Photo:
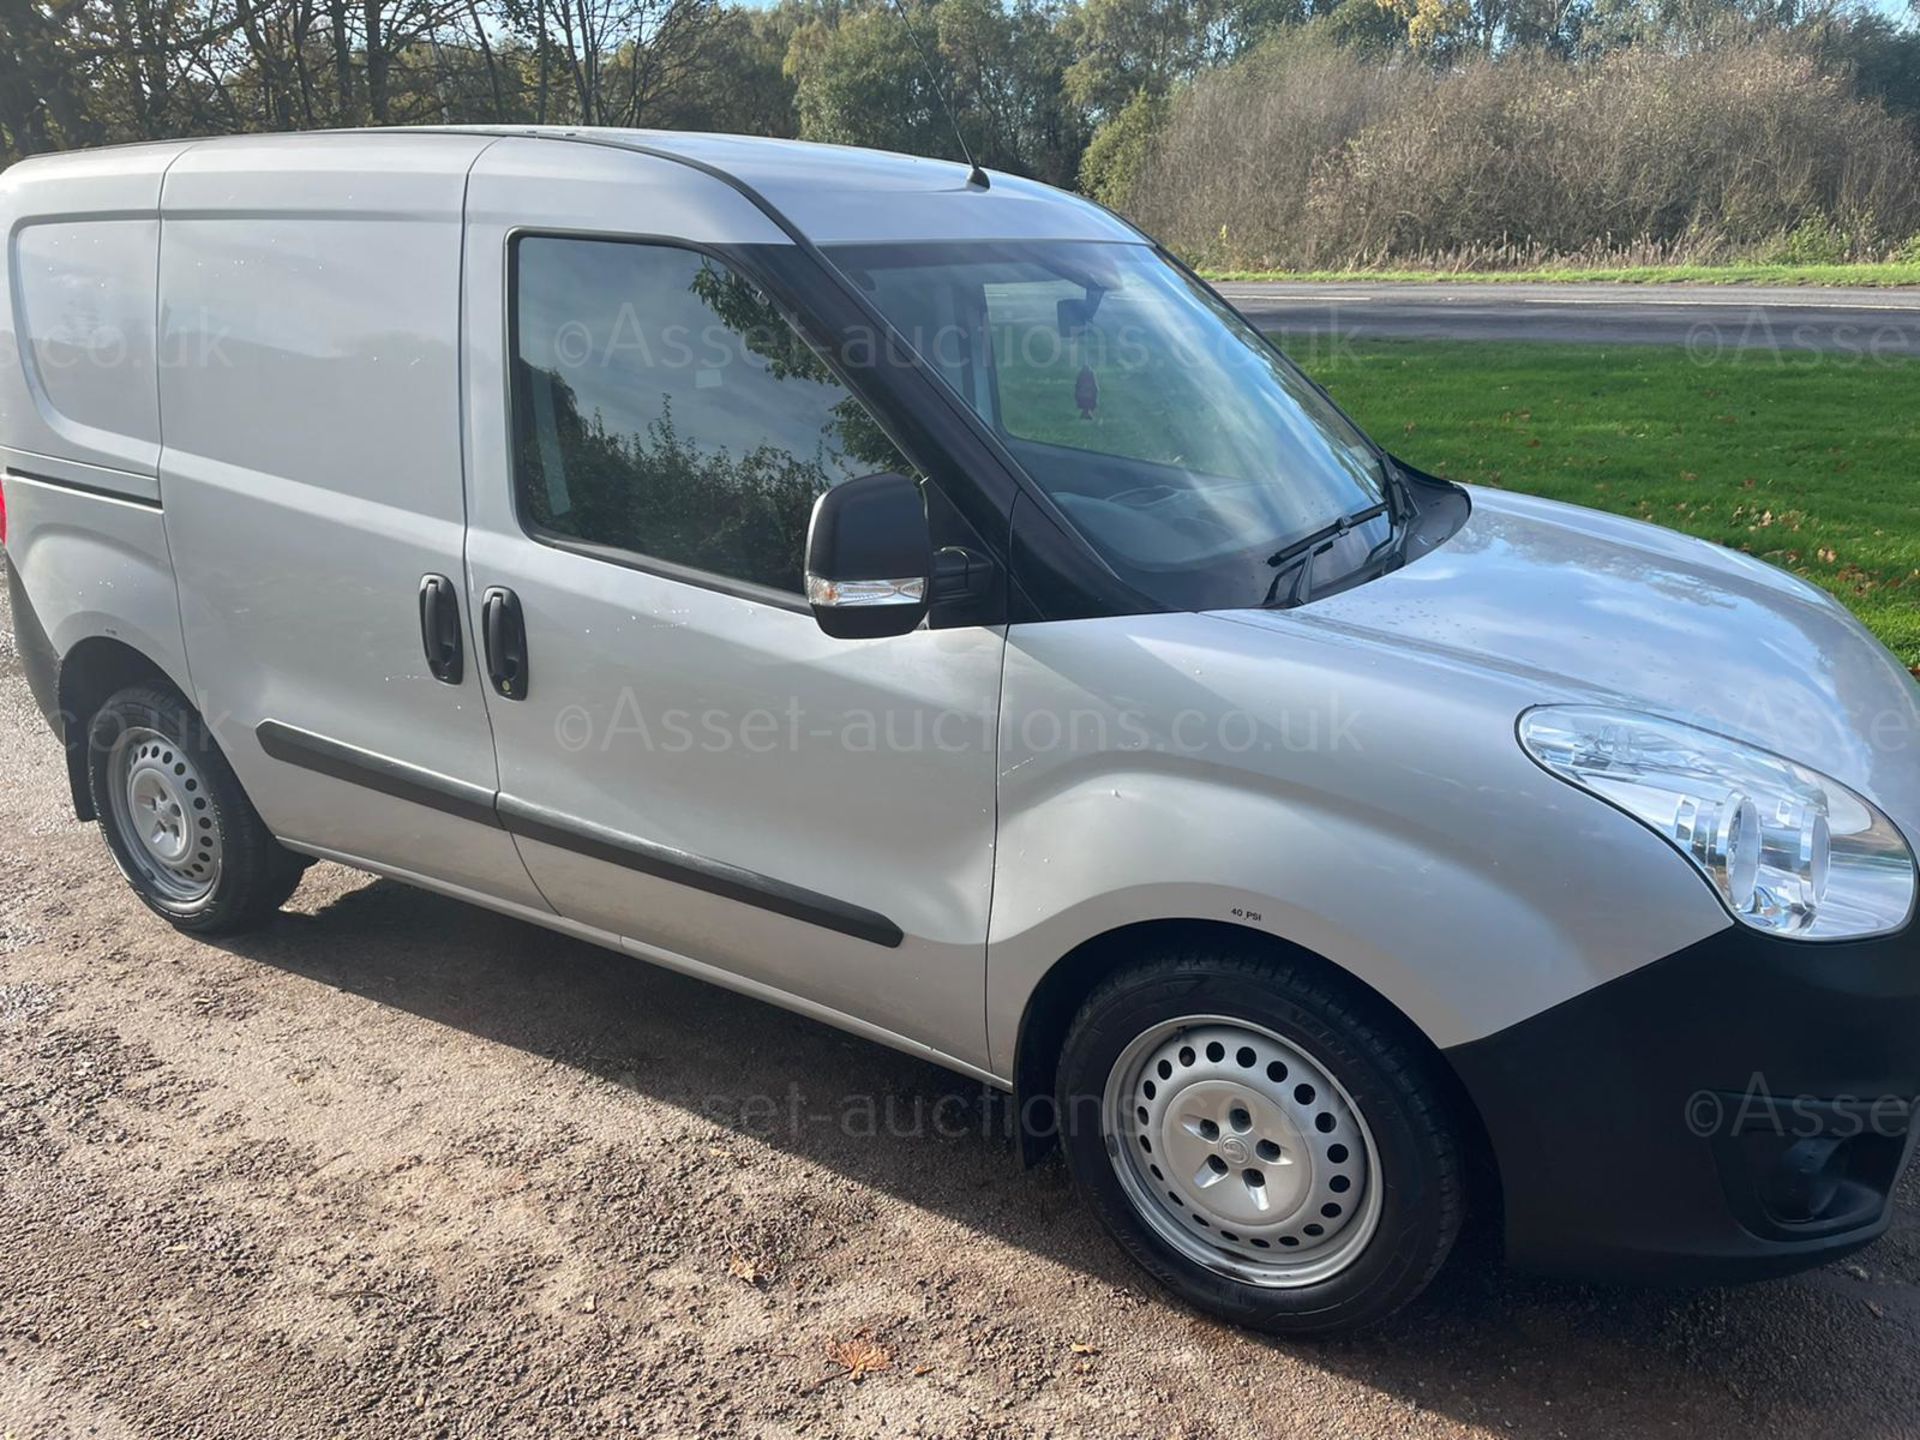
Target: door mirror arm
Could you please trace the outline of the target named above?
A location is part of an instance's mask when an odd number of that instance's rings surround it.
[[[931,604],[938,606],[951,605],[971,606],[981,604],[990,597],[997,567],[986,557],[959,546],[948,546],[936,551],[929,597]]]

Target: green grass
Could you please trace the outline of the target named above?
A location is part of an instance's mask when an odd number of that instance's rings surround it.
[[[993,294],[996,358],[1002,423],[1015,438],[1165,464],[1182,463],[1217,474],[1237,474],[1241,465],[1230,439],[1202,420],[1213,397],[1208,387],[1219,382],[1214,367],[1190,363],[1162,346],[1127,345],[1128,327],[1143,324],[1111,307],[1107,326],[1084,343],[1064,342],[1057,334],[1054,300],[1079,293],[1077,287],[1064,286]],[[1082,362],[1097,372],[1091,416],[1083,415],[1079,405]]]
[[[1048,346],[1039,351],[1049,359],[1043,364],[1012,346],[998,361],[1002,422],[1015,438],[1170,464],[1190,455],[1196,428],[1188,419],[1203,398],[1194,394],[1191,374],[1157,351],[1138,364],[1101,363],[1093,417],[1083,417],[1076,401],[1082,357],[1072,351]],[[1202,450],[1191,462],[1200,468],[1221,468],[1222,460]]]
[[[1415,465],[1457,480],[1505,487],[1643,518],[1751,553],[1826,587],[1859,615],[1906,664],[1920,672],[1920,364],[1747,352],[1704,366],[1669,348],[1375,341],[1350,343],[1309,368],[1376,439]]]
[[[1218,281],[1379,282],[1488,284],[1507,283],[1624,283],[1871,287],[1920,286],[1920,260],[1870,263],[1791,264],[1659,265],[1606,268],[1545,268],[1509,271],[1371,270],[1347,271],[1315,271],[1203,270],[1208,279]]]

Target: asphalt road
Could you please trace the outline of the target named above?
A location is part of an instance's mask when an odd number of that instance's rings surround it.
[[[1341,339],[1398,338],[1678,345],[1703,358],[1738,349],[1771,349],[1877,358],[1920,355],[1920,289],[1837,289],[1608,284],[1558,285],[1469,283],[1439,284],[1263,283],[1223,283],[1217,287],[1233,304],[1302,357]]]
[[[1467,1246],[1420,1301],[1378,1334],[1337,1344],[1277,1344],[1192,1315],[1140,1279],[1075,1202],[1057,1165],[1023,1172],[998,1127],[1004,1111],[961,1078],[759,1003],[448,900],[323,864],[266,931],[217,945],[181,937],[132,900],[93,828],[72,819],[60,756],[23,686],[0,594],[0,1206],[0,1435],[15,1440],[339,1440],[599,1436],[895,1436],[1310,1440],[1911,1439],[1920,1416],[1920,1198],[1910,1175],[1889,1234],[1855,1262],[1748,1289],[1670,1292],[1554,1283],[1507,1274],[1484,1247]]]

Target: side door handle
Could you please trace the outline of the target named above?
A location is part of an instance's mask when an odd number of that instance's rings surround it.
[[[529,670],[525,629],[520,601],[512,590],[502,587],[491,587],[483,596],[482,621],[489,680],[498,694],[510,700],[524,700],[528,694]]]
[[[423,647],[429,670],[438,681],[458,686],[462,682],[464,649],[457,593],[452,581],[444,575],[428,574],[422,578],[418,598]]]

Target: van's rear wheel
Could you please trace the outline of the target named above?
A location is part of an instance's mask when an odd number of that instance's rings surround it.
[[[198,714],[179,697],[160,688],[141,686],[118,691],[96,712],[89,731],[88,769],[93,802],[109,848],[125,877],[148,906],[182,930],[203,934],[233,933],[258,926],[280,907],[297,886],[306,864],[271,837]]]
[[[1254,957],[1190,952],[1143,964],[1107,981],[1084,1003],[1063,1048],[1057,1097],[1067,1160],[1084,1200],[1136,1261],[1186,1300],[1225,1319],[1281,1334],[1331,1334],[1375,1323],[1413,1299],[1438,1271],[1459,1229],[1464,1204],[1460,1148],[1432,1059],[1363,991]]]

